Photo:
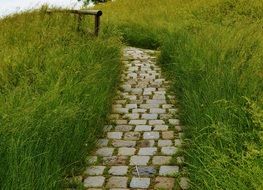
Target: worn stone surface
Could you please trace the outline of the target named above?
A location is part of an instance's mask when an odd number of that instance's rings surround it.
[[[155,50],[145,50],[129,47],[124,49],[122,63],[124,69],[120,79],[121,83],[117,91],[112,106],[112,110],[108,117],[108,123],[104,126],[102,135],[98,141],[97,148],[94,152],[93,156],[89,156],[87,160],[90,165],[86,169],[83,175],[84,182],[84,187],[88,190],[98,190],[107,189],[111,190],[146,189],[150,190],[157,189],[165,189],[171,190],[175,188],[175,181],[179,181],[179,185],[182,190],[189,189],[189,182],[187,178],[181,177],[177,179],[168,176],[179,172],[179,165],[183,171],[184,161],[184,157],[180,155],[176,159],[176,165],[171,163],[172,157],[177,151],[178,147],[183,148],[183,141],[184,129],[180,124],[178,117],[178,109],[174,104],[176,100],[175,96],[168,91],[170,83],[162,77],[161,69],[156,64]]]
[[[133,188],[148,188],[150,185],[150,178],[143,178],[133,177],[130,183],[130,187]]]

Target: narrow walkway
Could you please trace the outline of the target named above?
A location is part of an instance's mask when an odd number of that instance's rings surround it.
[[[176,153],[181,145],[182,130],[176,117],[177,110],[174,105],[175,96],[167,94],[167,90],[169,83],[161,77],[161,70],[156,64],[156,52],[149,50],[145,50],[129,47],[124,49],[123,63],[126,67],[122,77],[122,84],[112,107],[112,113],[110,116],[110,125],[105,126],[105,139],[100,139],[97,151],[90,159],[92,166],[88,167],[85,172],[84,185],[88,190],[111,189],[119,190],[134,189],[188,189],[185,177],[177,180],[175,176],[180,173],[183,157],[171,158]],[[176,184],[179,180],[181,188]]]

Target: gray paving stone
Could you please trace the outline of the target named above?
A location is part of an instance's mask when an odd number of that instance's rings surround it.
[[[152,120],[152,119],[156,120],[158,116],[158,114],[142,114],[142,119]]]
[[[147,109],[143,109],[139,108],[141,109],[134,109],[133,108],[132,113],[146,113],[147,111]]]
[[[112,145],[115,147],[135,147],[136,145],[136,141],[121,140],[113,140]]]
[[[87,168],[85,172],[87,175],[103,175],[103,174],[105,167],[106,166],[91,166]]]
[[[139,140],[140,138],[140,132],[138,132],[134,131],[136,132],[126,132],[124,135],[124,139],[127,140]]]
[[[109,171],[108,171],[110,175],[122,176],[127,174],[128,170],[128,166],[112,166]]]
[[[107,135],[108,138],[111,139],[121,139],[123,134],[122,132],[108,132]]]
[[[133,188],[148,188],[150,185],[150,178],[141,178],[133,177],[130,183],[130,187]]]
[[[172,140],[158,140],[158,145],[159,147],[163,147],[172,146],[173,144]]]
[[[146,109],[155,108],[159,108],[160,106],[161,105],[154,103],[156,104],[140,104],[140,108]]]
[[[156,131],[167,131],[168,130],[168,126],[166,125],[155,125],[153,130]]]
[[[114,149],[115,148],[102,147],[104,148],[101,148],[96,151],[96,155],[101,156],[112,156]]]
[[[160,113],[158,114],[166,113],[166,110],[161,108],[151,108],[150,111],[150,113],[158,113],[156,114]]]
[[[126,188],[127,186],[128,178],[126,177],[117,177],[113,176],[115,177],[110,177],[107,183],[106,188]]]
[[[179,167],[177,166],[161,166],[159,171],[159,175],[164,176],[168,176],[166,175],[170,176],[168,175],[173,175],[179,172]]]
[[[161,149],[161,153],[165,155],[172,155],[176,153],[178,149],[175,147],[162,147]]]
[[[128,160],[128,156],[112,156],[108,157],[103,157],[103,165],[111,166],[126,165],[126,164]]]
[[[118,125],[115,127],[115,131],[121,132],[125,132],[130,131],[133,129],[133,126],[129,125]]]
[[[159,136],[160,138],[159,132],[144,132],[143,137],[145,139],[159,139]]]
[[[88,187],[86,188],[93,187],[103,187],[103,185],[105,181],[105,177],[101,176],[91,176],[87,177],[84,181],[84,187]]]
[[[131,156],[130,161],[130,165],[147,165],[150,159],[150,157],[148,156]]]
[[[169,120],[169,124],[174,125],[179,125],[179,123],[180,123],[178,119],[169,119],[168,122]]]
[[[130,120],[129,123],[131,125],[146,125],[147,121],[148,120]]]
[[[154,156],[152,160],[152,164],[155,165],[161,165],[170,164],[172,157],[170,156]]]
[[[121,147],[120,149],[119,147],[118,155],[129,156],[134,155],[136,150],[137,149],[133,148]]]
[[[162,105],[162,108],[165,109],[170,109],[174,107],[174,105],[172,104],[166,104]]]
[[[155,155],[157,151],[157,148],[155,147],[146,147],[144,148],[140,148],[138,154],[139,155],[146,155],[144,156],[151,155]]]
[[[138,141],[138,147],[153,147],[155,143],[155,141],[153,140],[140,140],[142,141]]]
[[[137,104],[126,104],[126,106],[125,107],[129,109],[136,109],[137,108]]]
[[[146,177],[154,176],[156,173],[157,172],[155,167],[153,166],[138,166],[136,167],[137,166],[133,167],[132,172],[133,175],[137,177],[145,176]]]
[[[149,120],[149,125],[163,125],[166,123],[162,120]]]
[[[99,139],[97,144],[99,148],[100,147],[106,147],[108,144],[109,140],[107,139]]]
[[[118,125],[124,125],[128,124],[128,121],[126,120],[115,120],[115,124]]]
[[[135,131],[151,131],[152,127],[153,126],[147,125],[138,125],[135,127]]]
[[[131,114],[126,114],[122,117],[125,118],[132,120],[139,119],[139,117],[140,115],[136,113],[129,113]]]
[[[147,100],[146,103],[149,104],[166,104],[166,100]]]

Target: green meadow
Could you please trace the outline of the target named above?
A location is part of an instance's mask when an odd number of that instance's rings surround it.
[[[0,20],[0,164],[0,190],[63,189],[63,179],[70,175],[78,175],[85,164],[87,156],[93,151],[96,140],[102,132],[102,128],[110,109],[111,101],[118,86],[121,69],[121,48],[126,45],[160,50],[159,62],[166,76],[172,83],[171,90],[176,93],[181,120],[186,129],[184,153],[186,160],[185,166],[191,182],[191,189],[210,190],[259,190],[263,189],[263,7],[261,0],[150,0],[116,0],[116,1],[98,5],[94,8],[103,10],[101,35],[96,38],[84,31],[76,31],[77,20],[73,15],[63,14],[46,15],[44,9],[15,15]],[[89,17],[81,27],[93,26]]]

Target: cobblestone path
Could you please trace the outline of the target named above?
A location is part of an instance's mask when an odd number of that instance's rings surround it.
[[[122,83],[112,106],[112,112],[110,116],[110,124],[105,126],[105,138],[99,140],[98,147],[94,155],[90,157],[91,166],[87,168],[84,174],[84,185],[88,190],[113,189],[111,190],[142,189],[188,189],[187,179],[183,177],[177,177],[181,169],[183,158],[179,156],[174,157],[172,164],[172,157],[178,150],[182,143],[182,129],[176,116],[177,110],[174,105],[175,96],[167,94],[167,89],[169,84],[161,75],[161,70],[156,64],[156,52],[149,50],[144,50],[130,47],[126,47],[123,53],[123,63],[125,67],[122,77]]]

